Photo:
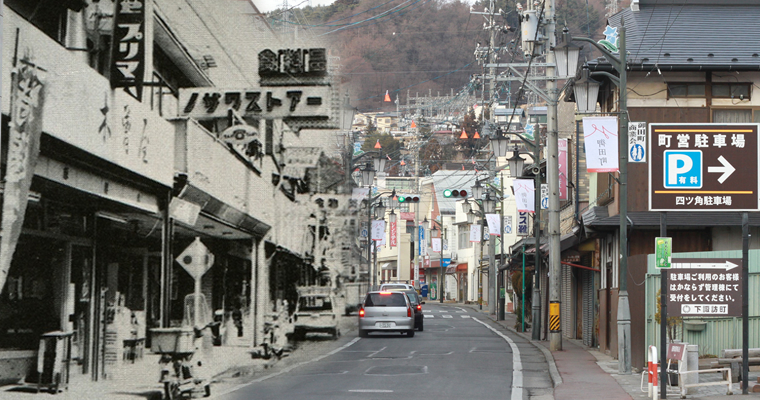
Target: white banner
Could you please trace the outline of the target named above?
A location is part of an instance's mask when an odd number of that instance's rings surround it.
[[[628,129],[628,158],[629,162],[643,163],[646,162],[646,146],[647,122],[629,122]]]
[[[542,182],[541,187],[541,200],[540,205],[542,210],[550,208],[548,207],[549,197],[549,191],[548,184]]]
[[[352,192],[352,196],[351,199],[360,202],[365,199],[367,199],[369,191],[369,188],[353,188]]]
[[[480,242],[481,240],[481,225],[479,224],[474,224],[470,226],[470,242]]]
[[[513,220],[512,216],[504,216],[503,219],[503,232],[506,236],[513,233]]]
[[[587,169],[588,172],[616,172],[619,170],[618,163],[618,121],[617,117],[583,117],[583,124]]]
[[[534,206],[535,204],[535,192],[534,181],[531,179],[514,179],[512,184],[515,197],[517,210],[520,212],[535,212]]]
[[[488,225],[489,235],[500,236],[501,227],[500,226],[500,214],[486,214],[485,216]]]
[[[432,238],[431,241],[432,252],[441,252],[441,238]]]
[[[371,227],[371,236],[372,240],[379,241],[383,240],[385,235],[384,236],[385,226],[385,220],[373,220]]]

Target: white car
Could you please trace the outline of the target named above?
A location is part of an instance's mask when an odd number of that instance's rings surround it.
[[[338,313],[336,309],[337,305],[334,297],[328,291],[312,290],[299,290],[300,294],[293,318],[294,329],[293,333],[295,339],[300,340],[304,339],[307,333],[314,332],[328,333],[335,339],[340,336]]]
[[[379,291],[381,291],[405,289],[415,290],[414,286],[409,284],[399,283],[386,283],[381,285]]]

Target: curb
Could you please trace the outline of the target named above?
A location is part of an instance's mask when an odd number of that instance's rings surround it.
[[[495,322],[510,331],[520,336],[528,341],[532,345],[542,352],[546,358],[554,389],[563,382],[560,374],[557,368],[555,360],[552,354],[546,347],[539,343],[538,343],[524,333],[516,331],[515,329],[494,319],[490,313],[483,312],[491,321]],[[474,311],[480,311],[479,309]],[[471,305],[465,304],[467,306]]]

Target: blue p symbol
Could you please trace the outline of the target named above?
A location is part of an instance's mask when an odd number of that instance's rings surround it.
[[[702,150],[680,150],[676,151],[664,151],[664,188],[686,188],[697,189],[702,187]]]

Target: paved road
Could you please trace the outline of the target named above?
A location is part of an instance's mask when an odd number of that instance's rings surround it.
[[[425,305],[424,331],[410,338],[405,335],[371,333],[368,338],[359,338],[356,329],[356,316],[344,322],[349,325],[340,341],[327,341],[320,337],[311,337],[289,357],[282,360],[267,370],[216,385],[214,398],[227,400],[244,399],[404,399],[426,397],[438,399],[528,399],[530,394],[551,392],[546,363],[538,350],[523,339],[505,330],[471,308],[448,304],[430,303]]]

